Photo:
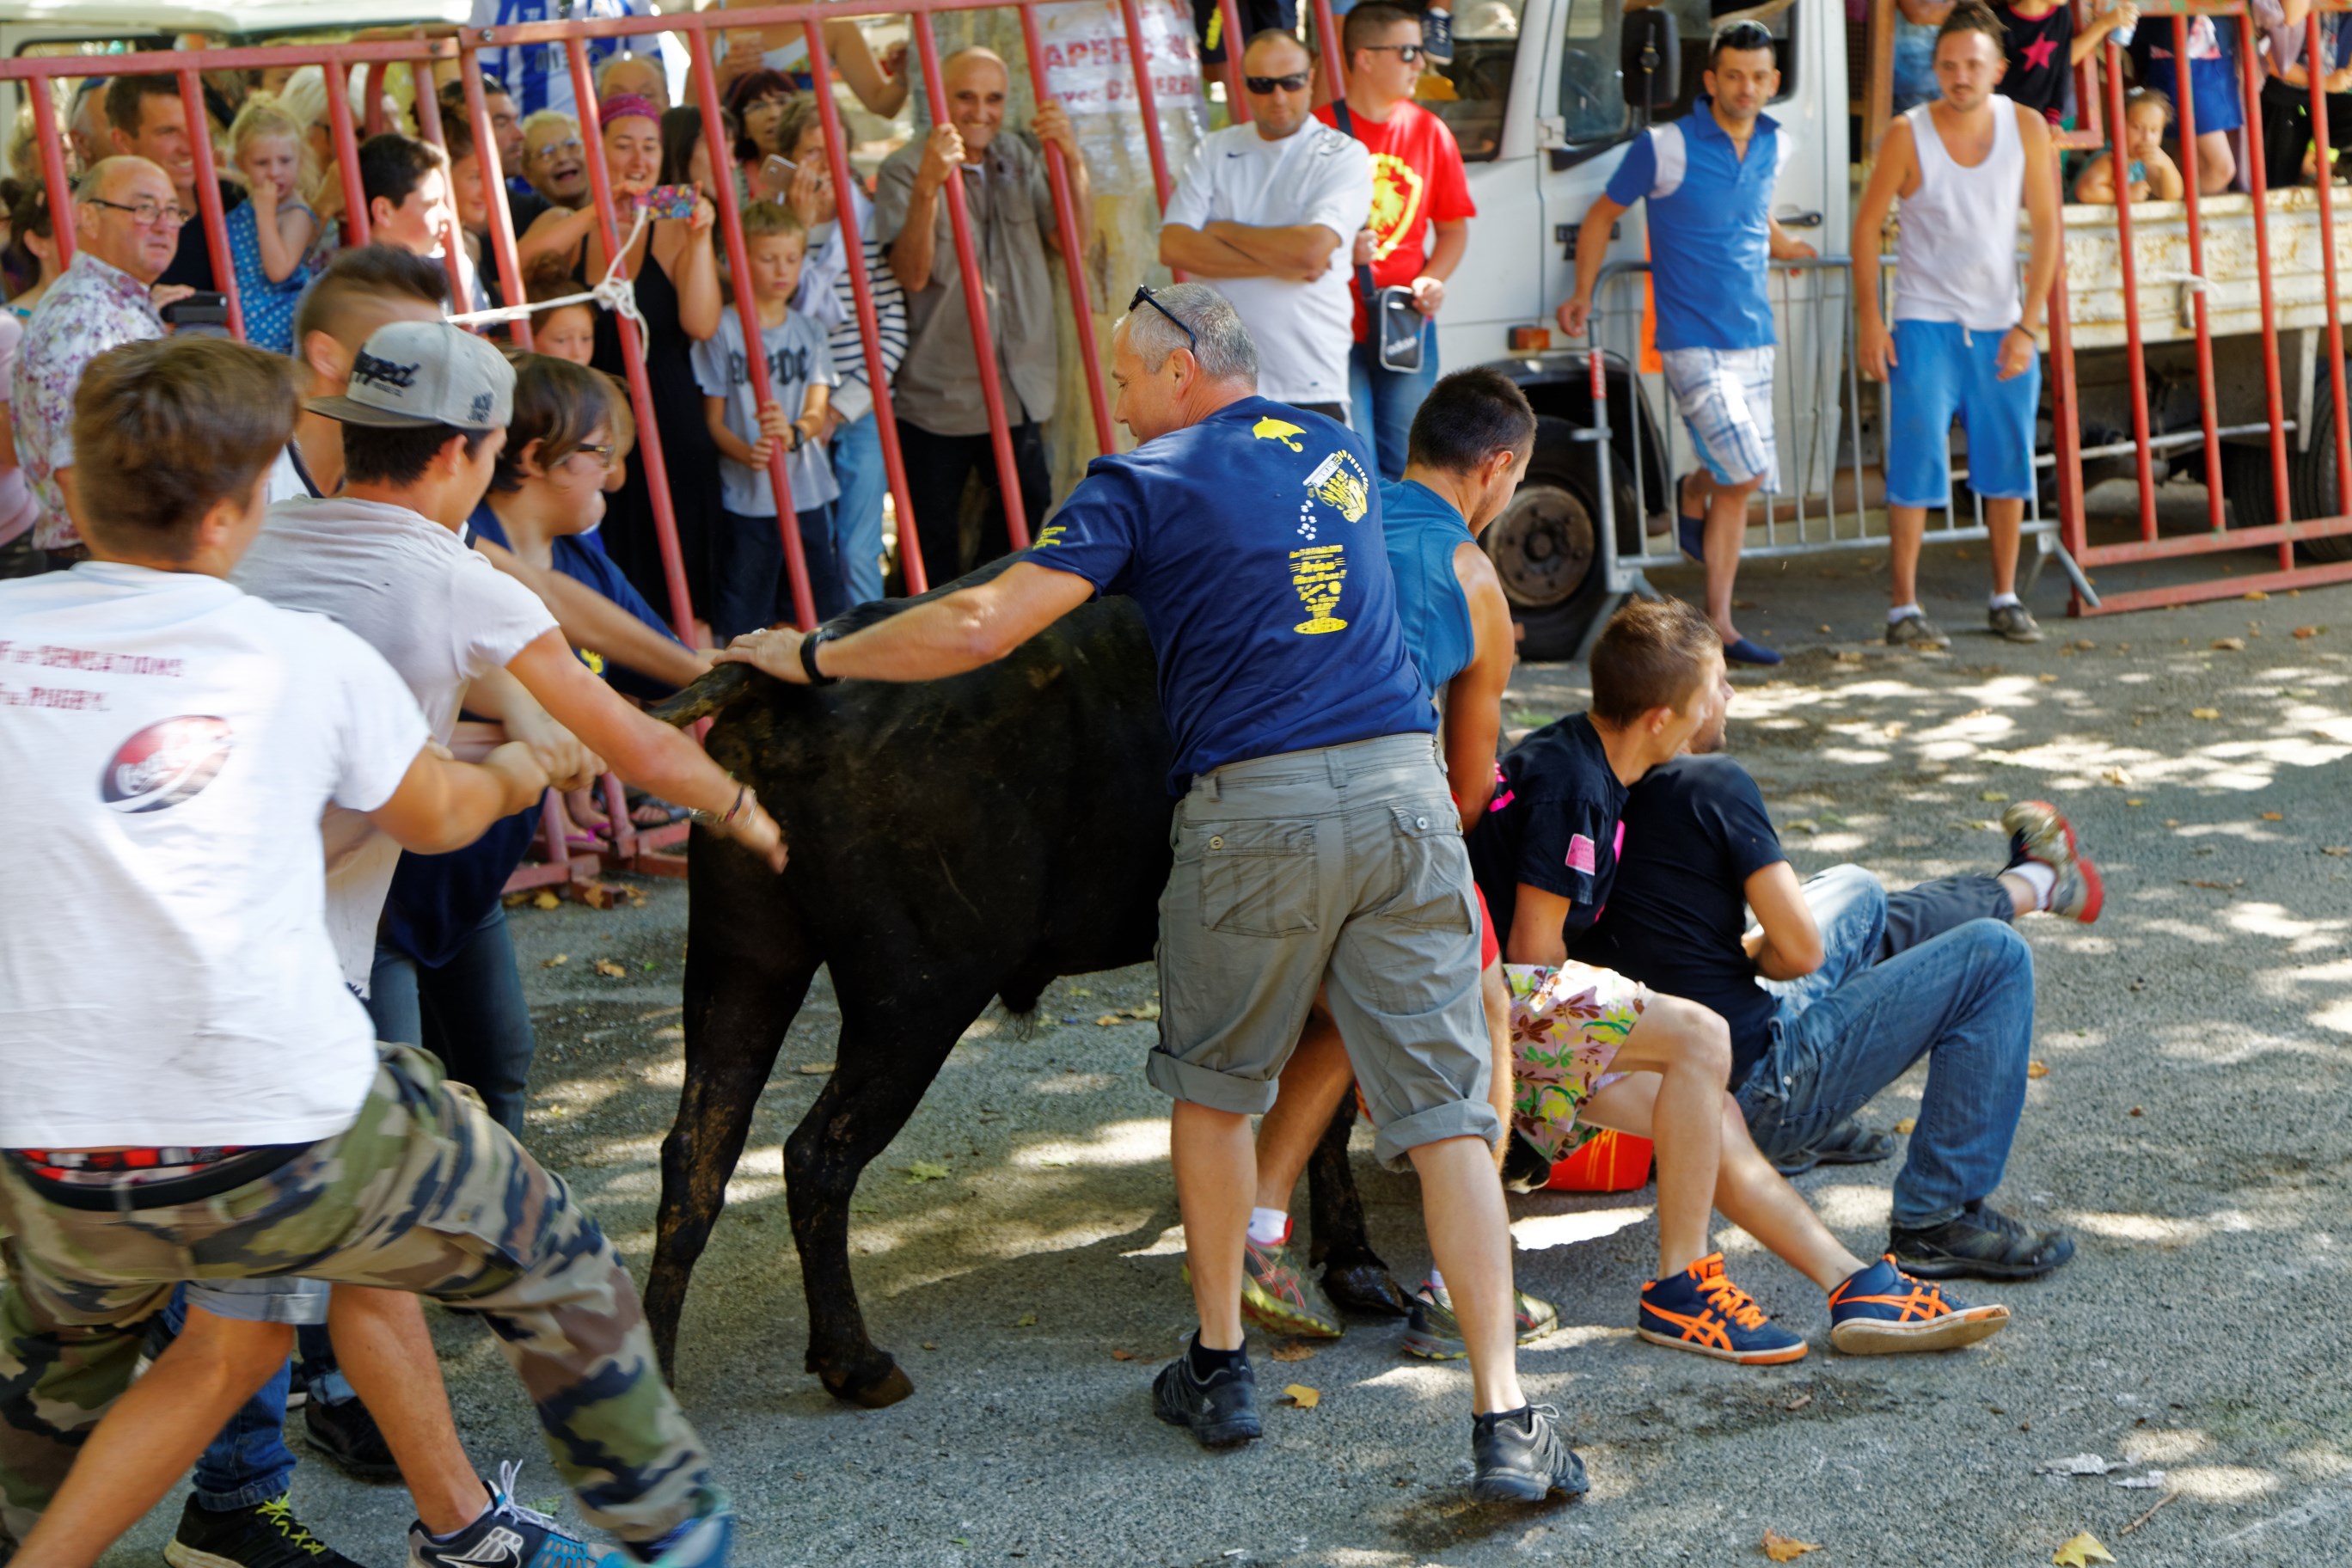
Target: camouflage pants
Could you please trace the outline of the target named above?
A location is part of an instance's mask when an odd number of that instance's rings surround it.
[[[143,1320],[163,1309],[176,1281],[291,1276],[413,1291],[485,1318],[535,1404],[555,1466],[592,1521],[628,1541],[649,1541],[698,1514],[710,1489],[707,1454],[660,1375],[635,1285],[613,1247],[559,1177],[544,1170],[425,1053],[410,1047],[384,1046],[376,1079],[353,1126],[271,1172],[214,1197],[169,1206],[95,1211],[59,1203],[12,1162],[0,1161],[0,1232],[9,1280],[0,1298],[0,1541],[22,1539],[65,1477],[85,1436],[128,1385],[142,1346]]]

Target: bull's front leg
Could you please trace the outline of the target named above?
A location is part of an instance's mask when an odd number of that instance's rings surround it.
[[[1312,1242],[1308,1265],[1322,1265],[1324,1290],[1342,1309],[1370,1315],[1404,1316],[1410,1310],[1410,1300],[1370,1245],[1364,1212],[1348,1156],[1349,1142],[1358,1109],[1352,1089],[1343,1099],[1308,1160],[1307,1173]]]

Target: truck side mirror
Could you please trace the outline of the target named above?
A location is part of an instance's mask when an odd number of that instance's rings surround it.
[[[1679,58],[1679,35],[1674,15],[1662,6],[1626,12],[1623,17],[1621,37],[1621,66],[1628,105],[1645,115],[1668,110],[1675,105],[1681,89],[1682,74]]]

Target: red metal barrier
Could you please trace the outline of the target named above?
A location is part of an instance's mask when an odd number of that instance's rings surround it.
[[[461,79],[481,177],[488,200],[489,237],[497,275],[507,281],[507,289],[520,296],[524,290],[506,178],[488,110],[482,72],[477,53],[468,49],[460,56]],[[512,342],[527,352],[534,347],[530,321],[525,316],[509,323]],[[509,304],[522,303],[520,297],[506,300]]]
[[[1243,72],[1243,55],[1247,40],[1244,36],[1236,0],[1220,0],[1219,12],[1224,44],[1228,110],[1235,123],[1248,123],[1254,119]]]
[[[1057,228],[1098,446],[1106,456],[1117,450],[1110,405],[1105,389],[1093,319],[1093,299],[1087,281],[1081,230],[1076,220],[1066,163],[1061,148],[1049,142],[1044,150],[1057,221]],[[1026,58],[1035,92],[1043,99],[1047,78],[1034,4],[1024,3],[1019,7]],[[1148,78],[1148,69],[1139,68],[1139,76]],[[1223,0],[1229,10],[1234,0]]]

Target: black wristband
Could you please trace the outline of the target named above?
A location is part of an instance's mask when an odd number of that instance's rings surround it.
[[[816,662],[816,653],[820,645],[834,638],[834,633],[828,628],[820,628],[805,636],[799,648],[800,662],[809,683],[814,686],[824,686],[838,683],[840,677],[823,674]]]

